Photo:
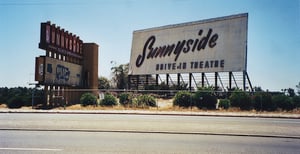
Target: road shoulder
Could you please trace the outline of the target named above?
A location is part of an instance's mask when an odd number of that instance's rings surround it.
[[[286,113],[279,113],[257,112],[233,112],[211,111],[200,111],[202,112],[196,111],[162,111],[156,110],[158,111],[150,110],[38,110],[30,109],[32,110],[16,109],[0,109],[0,113],[38,113],[59,114],[121,114],[152,115],[166,115],[187,116],[210,116],[231,117],[245,117],[266,118],[285,118],[296,119],[300,119],[300,114]]]

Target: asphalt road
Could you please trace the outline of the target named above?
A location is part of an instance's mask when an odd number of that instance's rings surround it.
[[[0,153],[122,153],[168,153],[172,154],[183,153],[266,153],[300,153],[300,119],[294,119],[251,118],[225,117],[182,116],[136,115],[98,114],[32,114],[0,113]]]

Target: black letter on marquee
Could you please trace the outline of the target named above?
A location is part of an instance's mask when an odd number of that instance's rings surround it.
[[[166,55],[170,56],[171,55],[173,50],[175,46],[175,44],[171,44],[173,45],[168,45],[163,56],[164,58]]]
[[[206,36],[202,38],[198,45],[197,50],[200,51],[201,49],[205,49],[207,43],[209,39],[212,32],[212,28],[211,30],[210,28]]]
[[[212,48],[216,45],[216,42],[218,38],[218,34],[214,34],[211,38],[209,42],[209,47]]]
[[[190,45],[192,45],[194,41],[195,40],[189,39],[186,44],[186,48],[183,49],[183,52],[186,53],[190,51]]]
[[[159,56],[160,57],[162,57],[165,52],[166,48],[166,45],[162,46],[161,46],[157,49],[155,54],[155,58]]]
[[[223,68],[224,68],[225,60],[221,60],[220,63],[220,67]]]
[[[177,61],[177,59],[179,56],[185,44],[186,40],[181,41],[183,42],[179,41],[178,42],[175,48],[174,53],[176,56],[175,57],[175,61]]]
[[[152,37],[149,37],[144,46],[142,55],[139,55],[136,60],[136,66],[139,67],[142,65],[145,59],[147,47],[149,48],[147,49],[151,49],[156,39],[155,36],[150,36]]]

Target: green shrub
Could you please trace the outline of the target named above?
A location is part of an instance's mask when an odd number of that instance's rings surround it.
[[[177,92],[174,98],[173,103],[174,106],[185,107],[193,106],[192,105],[192,94],[190,92],[186,91],[180,91],[178,92]]]
[[[91,93],[85,93],[81,96],[80,101],[80,102],[82,106],[94,105],[98,104],[97,103],[96,104],[97,100],[96,96]]]
[[[197,92],[193,95],[193,104],[199,108],[214,109],[216,109],[217,99],[213,92],[213,88],[209,87],[207,88],[199,88]]]
[[[235,90],[231,95],[229,98],[232,106],[234,107],[238,107],[242,110],[250,110],[252,106],[251,99],[251,98],[248,93],[245,92],[240,90]]]
[[[124,106],[132,104],[132,96],[133,98],[132,93],[121,93],[119,96],[119,100],[120,104]]]
[[[276,104],[277,108],[279,108],[283,110],[290,110],[294,109],[294,105],[291,98],[283,94],[279,94],[281,95],[276,95],[272,97],[272,101]]]
[[[35,90],[34,99],[34,105],[39,105],[44,103],[45,99],[45,97],[44,90]]]
[[[117,101],[116,97],[112,96],[114,95],[109,94],[105,94],[104,98],[105,99],[101,100],[100,105],[105,106],[112,106],[117,105]]]
[[[136,102],[137,100],[137,106],[142,107],[148,106],[152,107],[156,107],[157,105],[156,106],[156,101],[154,97],[150,95],[144,94],[142,95],[140,95],[138,96]]]
[[[21,96],[17,96],[15,97],[11,97],[13,98],[9,99],[7,104],[8,108],[22,108],[20,107],[24,106],[25,103],[22,97]]]
[[[293,103],[296,108],[300,108],[300,96],[294,96],[292,100],[293,100]]]
[[[253,107],[257,110],[272,111],[276,110],[276,104],[272,102],[272,95],[270,93],[266,92],[257,92],[253,97]]]
[[[145,90],[160,90],[160,86],[158,85],[145,85]]]
[[[225,109],[229,109],[229,108],[231,105],[230,100],[228,99],[220,99],[218,107],[221,108]]]

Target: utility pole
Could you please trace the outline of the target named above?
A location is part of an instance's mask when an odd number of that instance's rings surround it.
[[[37,83],[27,83],[30,85],[34,85],[34,87],[32,93],[32,101],[31,106],[32,104],[32,109],[34,109],[34,102],[35,92],[37,85]]]

